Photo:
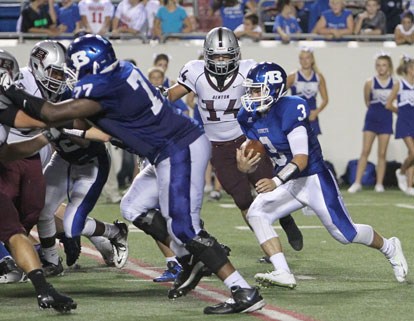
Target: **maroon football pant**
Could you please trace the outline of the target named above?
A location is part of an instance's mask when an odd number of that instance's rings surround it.
[[[224,189],[227,193],[231,195],[238,208],[243,211],[249,208],[254,199],[251,193],[251,186],[256,184],[257,181],[263,178],[273,178],[273,166],[269,157],[265,155],[260,162],[257,169],[253,173],[247,174],[240,172],[237,167],[236,149],[240,147],[242,143],[246,140],[246,136],[241,136],[234,140],[226,142],[212,142],[212,154],[211,163],[215,170],[215,173]]]
[[[2,213],[2,217],[6,215],[0,222],[0,235],[1,239],[12,236],[7,232],[3,235],[3,223],[7,221],[9,225],[13,225],[13,229],[9,226],[7,230],[19,230],[23,227],[27,235],[36,223],[37,223],[40,213],[44,206],[45,198],[45,190],[46,184],[42,172],[40,157],[37,155],[27,159],[10,162],[0,163],[0,190],[14,205],[16,212],[12,211],[6,214]],[[13,217],[17,215],[17,219]]]

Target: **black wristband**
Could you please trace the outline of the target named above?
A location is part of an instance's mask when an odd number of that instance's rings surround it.
[[[11,85],[5,92],[5,94],[15,105],[17,107],[24,111],[28,115],[36,119],[41,120],[41,110],[46,101],[45,99],[33,96],[21,89],[18,89],[15,85]]]

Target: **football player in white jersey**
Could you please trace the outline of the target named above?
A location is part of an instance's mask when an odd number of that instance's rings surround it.
[[[251,184],[254,185],[260,178],[273,176],[273,166],[269,158],[265,157],[254,173],[244,174],[237,169],[236,151],[246,139],[237,121],[237,115],[241,105],[240,97],[244,94],[242,83],[251,67],[257,63],[253,60],[240,60],[240,48],[236,36],[229,28],[219,27],[211,30],[206,37],[203,50],[204,60],[194,60],[189,62],[181,69],[177,84],[168,89],[168,98],[173,102],[192,91],[197,95],[198,103],[197,103],[206,134],[211,142],[212,150],[211,162],[218,178],[226,192],[230,194],[241,211],[244,219],[250,205],[254,201],[251,192]],[[300,250],[303,246],[302,235],[291,216],[288,216],[279,221],[288,236],[289,242],[295,250]]]
[[[63,274],[63,267],[59,259],[55,244],[56,228],[54,215],[60,205],[68,195],[69,201],[64,211],[63,224],[66,236],[62,239],[65,247],[67,265],[70,266],[74,264],[80,254],[80,235],[87,236],[100,251],[107,263],[112,265],[111,258],[113,254],[112,245],[118,254],[122,252],[122,257],[117,255],[114,262],[119,268],[125,264],[127,257],[127,245],[118,243],[118,238],[126,239],[120,243],[126,243],[127,228],[125,224],[117,222],[113,224],[104,223],[87,217],[97,201],[108,176],[110,158],[103,143],[91,142],[58,134],[47,135],[56,151],[44,171],[44,175],[46,182],[45,204],[40,214],[38,225],[38,231],[44,257],[44,271],[47,276]],[[29,67],[23,70],[24,74],[21,83],[29,93],[46,98],[50,101],[55,102],[71,97],[67,90],[64,73],[64,67],[66,56],[66,50],[58,41],[45,40],[36,44],[30,53]],[[77,238],[77,242],[70,242],[69,238]],[[121,247],[126,250],[117,251]],[[67,175],[62,175],[63,171]]]
[[[92,33],[97,34],[104,35],[109,29],[114,12],[114,6],[110,0],[81,0],[79,3],[79,10],[81,17],[83,25],[88,33]]]
[[[56,291],[51,284],[47,283],[36,251],[28,237],[27,234],[36,222],[31,217],[27,217],[17,209],[21,207],[20,189],[21,181],[25,179],[23,175],[22,168],[28,165],[20,160],[12,161],[21,157],[25,157],[45,145],[47,141],[42,134],[30,141],[26,141],[9,145],[6,141],[10,126],[23,128],[44,127],[43,123],[35,120],[18,110],[4,97],[0,95],[0,159],[8,162],[1,163],[0,178],[0,203],[2,207],[0,214],[0,241],[8,245],[12,255],[21,269],[25,272],[35,288],[39,308],[53,308],[61,312],[68,312],[72,309],[76,309],[77,305],[71,298]],[[16,59],[7,52],[0,50],[0,78],[5,77],[10,80],[16,81],[19,76],[19,68]],[[20,145],[26,148],[13,150],[12,146]]]

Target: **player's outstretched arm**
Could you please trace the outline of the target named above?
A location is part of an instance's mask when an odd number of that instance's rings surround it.
[[[6,96],[19,108],[21,109],[30,116],[36,119],[43,121],[48,124],[56,125],[57,122],[62,122],[76,119],[77,118],[85,118],[93,115],[101,111],[101,107],[99,103],[95,101],[87,99],[78,99],[68,100],[58,103],[54,103],[48,102],[44,99],[30,95],[23,90],[18,88],[14,85],[10,85],[1,89]]]
[[[177,83],[169,88],[168,89],[168,99],[172,102],[174,102],[181,98],[185,95],[189,93],[189,90],[185,87],[182,85],[178,83]]]
[[[6,143],[0,147],[0,161],[12,161],[25,158],[30,156],[48,144],[49,142],[43,134],[40,134],[28,140],[9,144]]]

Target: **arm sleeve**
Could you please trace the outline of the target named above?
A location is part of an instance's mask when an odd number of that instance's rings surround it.
[[[8,107],[8,108],[0,110],[0,124],[6,125],[10,127],[14,127],[14,123],[17,113],[19,109],[12,105]]]
[[[306,128],[304,126],[301,126],[297,127],[288,134],[287,137],[289,144],[293,157],[299,154],[309,155],[308,154],[308,137]]]

